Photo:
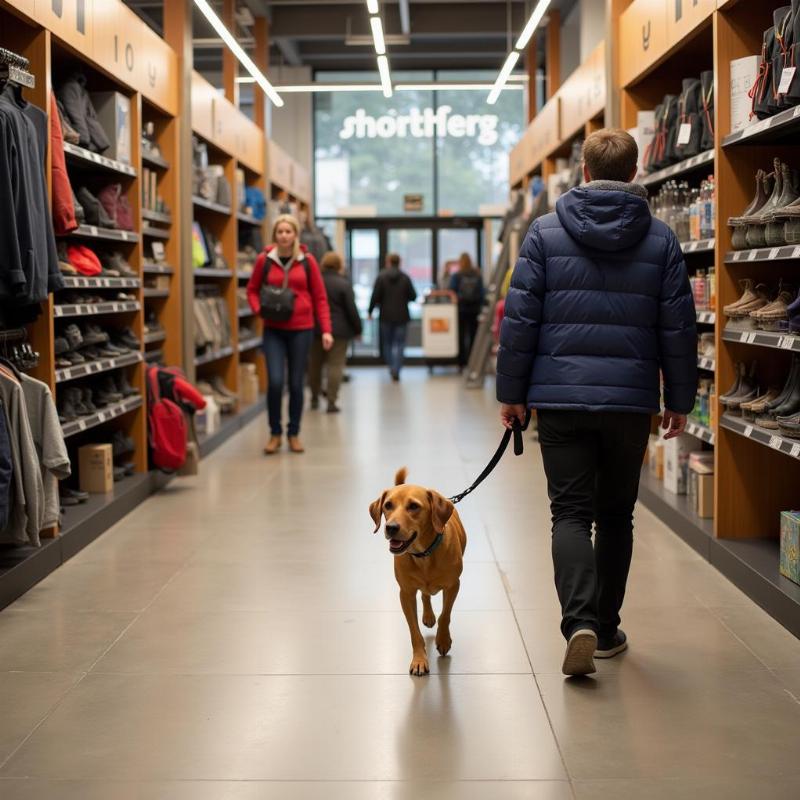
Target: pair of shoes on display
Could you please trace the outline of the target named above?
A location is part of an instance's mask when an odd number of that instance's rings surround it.
[[[756,329],[780,332],[789,330],[792,317],[796,326],[800,327],[800,296],[794,287],[781,281],[776,294],[764,283],[755,284],[751,279],[745,279],[739,282],[743,292],[738,300],[724,307],[723,312],[731,321],[740,322],[747,320],[753,323]]]
[[[756,187],[753,199],[741,215],[729,218],[728,223],[732,228],[732,246],[734,250],[780,246],[800,243],[800,172],[776,158],[773,163],[773,171],[769,173],[760,169],[756,175]]]
[[[202,395],[211,396],[219,407],[221,413],[226,414],[235,412],[238,404],[238,395],[230,390],[225,384],[221,376],[215,376],[210,382],[207,380],[199,381],[196,386]]]
[[[794,356],[789,374],[782,390],[773,386],[764,391],[759,390],[755,375],[756,371],[755,361],[749,368],[743,363],[737,364],[737,377],[734,386],[725,394],[720,397],[720,401],[730,414],[736,415],[740,414],[746,419],[764,428],[771,430],[781,429],[787,436],[796,437],[795,431],[800,432],[800,357]]]
[[[75,506],[87,502],[89,499],[89,493],[70,488],[61,483],[59,485],[60,504],[63,506]]]
[[[115,250],[114,252],[101,254],[100,258],[103,268],[104,274],[110,277],[138,278],[138,274],[130,265],[122,254]]]
[[[130,385],[123,371],[116,375],[107,375],[89,384],[78,386],[69,385],[59,392],[58,414],[59,420],[63,423],[74,421],[80,417],[95,414],[101,409],[127,398],[138,395],[138,391]]]

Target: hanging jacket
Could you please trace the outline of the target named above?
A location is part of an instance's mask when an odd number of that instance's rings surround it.
[[[63,278],[60,273],[50,214],[50,205],[45,183],[44,163],[46,120],[41,125],[43,112],[19,99],[11,85],[7,85],[0,93],[0,223],[0,299],[11,303],[16,308],[37,305],[47,298],[48,292],[63,287]]]
[[[537,219],[526,234],[514,272],[506,303],[497,362],[497,399],[508,404],[526,403],[535,408],[656,413],[660,410],[659,371],[663,374],[665,408],[678,413],[688,414],[694,406],[697,383],[696,344],[696,315],[685,264],[676,236],[665,224],[650,215],[645,188],[638,185],[596,181],[568,192],[557,201],[556,212]]]
[[[372,314],[376,307],[380,309],[380,321],[395,324],[406,324],[410,319],[408,304],[416,299],[417,293],[412,281],[405,272],[398,268],[386,267],[379,274],[375,282],[369,308],[369,314]]]
[[[0,401],[0,532],[7,527],[9,521],[13,499],[13,463],[8,420],[4,404]]]
[[[80,138],[80,146],[98,153],[104,152],[110,145],[107,135],[99,121],[86,87],[87,79],[81,72],[75,72],[56,92],[58,98],[61,102],[71,125],[78,131]]]
[[[52,164],[52,215],[54,232],[58,236],[64,236],[77,228],[78,224],[75,217],[75,211],[72,191],[68,176],[64,153],[64,141],[55,96],[51,93],[50,136],[50,140]]]
[[[295,292],[294,313],[287,322],[264,321],[265,327],[286,330],[307,330],[315,328],[315,318],[322,333],[332,333],[331,316],[324,284],[318,264],[305,246],[301,244],[299,256],[290,264],[288,287]],[[253,312],[258,314],[260,310],[260,290],[264,280],[274,287],[282,287],[284,278],[284,268],[278,257],[277,245],[272,245],[259,255],[247,286],[248,301]]]

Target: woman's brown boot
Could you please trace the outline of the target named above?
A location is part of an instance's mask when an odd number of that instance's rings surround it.
[[[289,436],[288,438],[289,448],[291,452],[296,453],[301,453],[305,452],[304,448],[301,441],[298,436]]]
[[[264,449],[264,455],[270,455],[274,454],[280,449],[281,443],[281,437],[277,435],[273,435],[267,444]]]

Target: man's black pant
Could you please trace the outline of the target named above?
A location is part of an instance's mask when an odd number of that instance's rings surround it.
[[[538,414],[539,436],[551,503],[552,523],[552,549],[556,586],[562,609],[562,632],[566,638],[580,628],[592,629],[601,637],[613,636],[620,622],[619,611],[623,602],[632,553],[633,535],[633,512],[638,493],[639,480],[650,429],[650,415],[643,413],[597,412],[540,410]],[[596,526],[594,548],[591,539],[593,520]]]

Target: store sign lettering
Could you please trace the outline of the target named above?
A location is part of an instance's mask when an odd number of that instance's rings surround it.
[[[86,4],[85,0],[76,0],[76,25],[77,31],[81,34],[86,34]],[[51,9],[53,14],[60,19],[63,17],[64,7],[63,0],[51,0]]]
[[[443,138],[449,136],[455,138],[477,138],[480,145],[491,146],[497,143],[499,136],[498,128],[499,116],[484,114],[473,114],[469,115],[451,114],[452,110],[451,106],[443,105],[435,111],[431,108],[420,109],[412,108],[408,114],[404,115],[393,112],[377,117],[369,116],[364,109],[358,109],[354,115],[345,118],[338,138],[345,140],[351,139],[378,138],[386,139],[397,138]]]

